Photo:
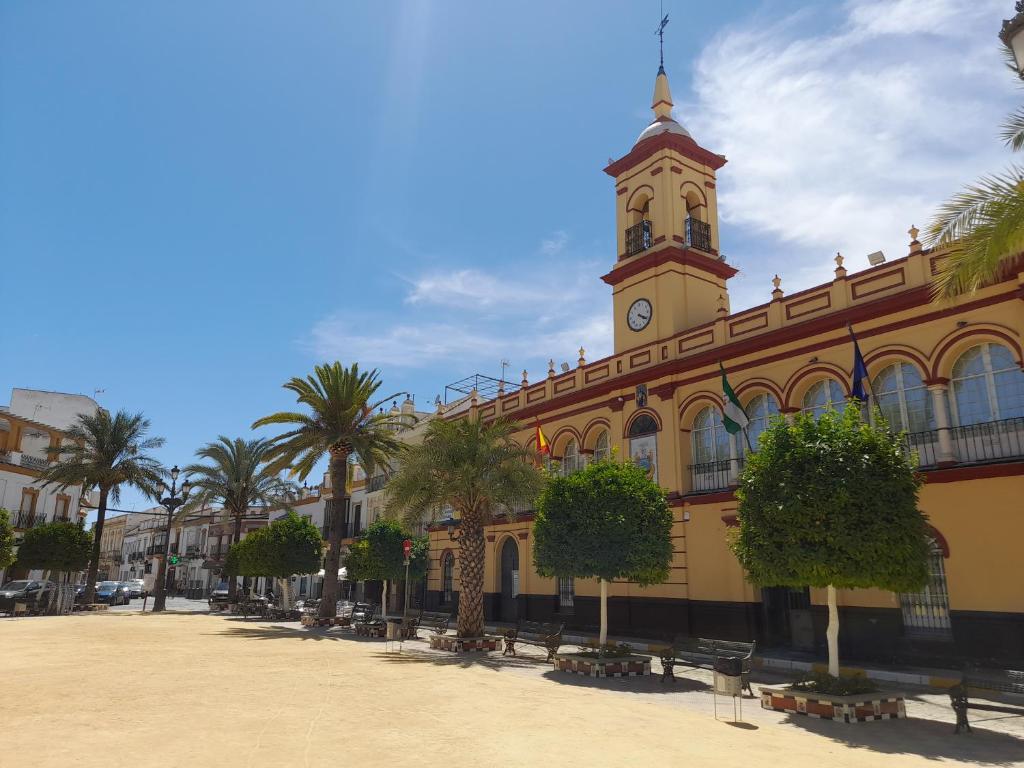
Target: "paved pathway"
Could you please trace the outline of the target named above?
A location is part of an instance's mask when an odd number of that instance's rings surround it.
[[[348,630],[305,630],[295,624],[179,612],[154,614],[122,609],[101,614],[0,620],[4,695],[0,697],[0,720],[6,729],[0,765],[40,767],[174,764],[178,766],[447,766],[589,766],[771,766],[775,768],[871,766],[1024,765],[1024,722],[1019,718],[975,718],[975,734],[955,737],[943,695],[915,695],[908,704],[910,720],[847,725],[764,712],[752,698],[744,701],[742,724],[714,720],[708,674],[689,671],[673,686],[652,678],[597,681],[555,672],[538,657],[452,656],[429,651],[423,642],[406,643],[401,653],[386,653],[383,641],[357,638]]]

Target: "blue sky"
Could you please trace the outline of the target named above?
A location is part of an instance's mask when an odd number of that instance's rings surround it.
[[[381,367],[387,391],[409,390],[426,407],[447,383],[477,371],[497,376],[506,357],[512,378],[544,375],[547,359],[572,360],[582,344],[591,360],[611,351],[610,292],[598,278],[614,261],[614,190],[602,166],[627,152],[647,122],[656,63],[657,2],[163,3],[7,0],[0,7],[0,348],[0,394],[24,387],[99,395],[104,407],[145,411],[168,444],[159,456],[169,464],[187,462],[197,446],[219,435],[247,435],[253,419],[293,403],[280,384],[327,358]],[[767,300],[776,271],[788,292],[828,279],[837,250],[858,270],[871,250],[903,255],[910,224],[923,226],[934,206],[962,184],[1011,162],[997,138],[997,125],[1020,96],[1000,61],[995,32],[1013,4],[1002,0],[882,0],[683,3],[667,1],[666,61],[678,117],[701,144],[730,158],[719,174],[723,250],[742,273],[730,285],[734,310]],[[140,507],[144,501],[127,493],[123,506]]]

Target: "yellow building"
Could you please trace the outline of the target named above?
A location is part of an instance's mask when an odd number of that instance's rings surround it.
[[[878,403],[896,428],[908,429],[926,481],[919,501],[933,529],[932,583],[922,594],[898,595],[870,589],[840,592],[841,648],[849,658],[1024,658],[1024,471],[1023,272],[944,306],[929,301],[929,282],[942,255],[924,250],[912,228],[906,256],[849,274],[837,255],[833,281],[786,296],[777,278],[768,303],[732,313],[727,281],[737,272],[720,256],[715,177],[727,160],[700,146],[672,116],[668,79],[660,69],[654,91],[654,120],[627,154],[604,169],[615,182],[617,262],[601,279],[611,287],[614,310],[614,355],[590,363],[581,354],[575,369],[556,373],[553,362],[546,378],[471,404],[479,418],[512,417],[529,426],[519,437],[532,443],[532,424],[539,419],[564,472],[611,452],[649,464],[674,508],[672,576],[666,584],[649,587],[617,582],[610,588],[609,613],[612,634],[639,636],[685,633],[705,637],[757,639],[761,646],[816,650],[824,644],[825,596],[816,590],[760,589],[747,582],[725,540],[738,508],[733,489],[748,446],[723,428],[720,360],[749,417],[753,445],[773,413],[819,412],[849,395],[853,354],[848,325],[855,329]],[[487,528],[486,611],[489,620],[562,619],[570,626],[593,627],[598,623],[597,582],[547,579],[536,575],[531,558],[531,517],[528,513]],[[457,603],[458,551],[444,528],[434,528],[428,600],[432,607]]]

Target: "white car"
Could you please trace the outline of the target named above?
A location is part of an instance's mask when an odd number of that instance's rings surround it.
[[[128,579],[123,582],[129,589],[131,598],[136,598],[141,597],[146,593],[145,585],[142,579],[137,578],[135,579]]]

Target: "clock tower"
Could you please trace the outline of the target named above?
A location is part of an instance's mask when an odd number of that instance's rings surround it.
[[[727,160],[699,146],[684,127],[672,117],[672,103],[668,80],[663,66],[658,69],[652,105],[654,120],[640,135],[630,152],[604,169],[615,180],[616,200],[617,257],[614,268],[601,278],[613,288],[615,352],[619,352],[671,336],[716,318],[720,295],[729,307],[726,281],[737,272],[720,257],[715,173]]]

